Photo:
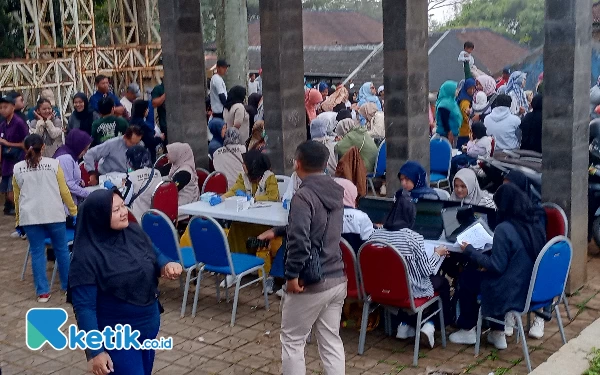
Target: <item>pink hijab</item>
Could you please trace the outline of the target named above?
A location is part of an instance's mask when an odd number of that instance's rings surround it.
[[[314,89],[310,89],[305,92],[305,107],[308,117],[309,121],[313,120],[317,117],[316,110],[318,104],[322,102],[323,99],[321,94],[318,90]]]
[[[483,87],[483,91],[488,97],[496,93],[496,81],[491,76],[485,75],[481,75],[476,78],[476,79],[482,86]]]
[[[344,188],[344,193],[343,202],[344,206],[349,207],[356,208],[356,202],[358,195],[357,187],[349,180],[343,178],[339,178],[335,177],[334,181]]]

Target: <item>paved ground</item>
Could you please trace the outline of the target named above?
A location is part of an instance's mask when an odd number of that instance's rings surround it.
[[[173,336],[174,350],[157,353],[154,369],[154,373],[175,375],[184,374],[281,374],[279,331],[280,324],[279,301],[275,295],[270,297],[271,309],[265,312],[260,287],[250,287],[241,294],[236,326],[229,328],[231,305],[225,302],[217,303],[214,294],[214,281],[208,280],[199,303],[199,312],[195,319],[191,318],[191,300],[184,319],[179,318],[182,294],[179,290],[177,282],[161,282],[161,300],[166,311],[161,317],[162,323],[159,336]],[[3,375],[22,374],[83,374],[87,370],[83,352],[57,351],[45,347],[42,351],[32,352],[25,347],[25,315],[28,309],[41,306],[35,300],[30,265],[22,282],[19,277],[28,242],[8,237],[12,227],[12,219],[0,217],[0,362]],[[425,374],[427,368],[443,367],[462,373],[486,375],[494,371],[496,375],[507,374],[526,374],[521,348],[512,339],[507,350],[499,352],[485,344],[479,357],[474,357],[473,348],[450,344],[445,349],[441,348],[439,335],[434,349],[425,348],[421,350],[419,368],[412,367],[412,342],[386,337],[380,329],[368,334],[365,355],[357,356],[358,331],[344,328],[342,332],[346,350],[347,374]],[[588,285],[570,298],[572,312],[578,316],[566,326],[567,339],[571,339],[600,316],[600,258],[592,258],[588,264]],[[528,340],[533,366],[539,365],[562,345],[556,326],[554,322],[547,325],[544,340]],[[308,373],[319,374],[322,370],[315,342],[307,346],[306,354]],[[53,289],[54,294],[50,302],[44,306],[65,308],[72,315],[72,310],[58,290],[58,282]],[[75,322],[71,316],[69,323]],[[562,319],[567,322],[565,314]]]

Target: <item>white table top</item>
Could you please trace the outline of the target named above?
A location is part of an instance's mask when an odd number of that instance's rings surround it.
[[[260,204],[269,205],[265,207],[251,207],[250,209],[237,212],[228,208],[223,204],[212,206],[206,202],[200,201],[185,205],[179,207],[179,215],[207,216],[218,219],[257,224],[273,226],[283,226],[288,224],[288,211],[284,209],[281,202],[260,202]]]

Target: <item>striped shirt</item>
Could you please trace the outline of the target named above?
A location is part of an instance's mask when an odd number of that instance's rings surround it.
[[[414,298],[434,297],[434,290],[429,276],[432,275],[436,265],[439,260],[439,256],[435,251],[429,259],[425,251],[425,245],[423,236],[407,228],[396,231],[389,231],[385,229],[376,230],[369,241],[377,240],[385,242],[393,246],[402,254],[406,261],[408,269],[408,275]]]

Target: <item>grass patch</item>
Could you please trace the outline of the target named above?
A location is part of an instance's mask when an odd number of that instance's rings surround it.
[[[576,306],[578,309],[577,315],[584,311],[585,310],[587,305],[596,295],[593,295],[591,296],[582,302],[577,304],[576,305]]]
[[[600,349],[594,348],[593,348],[589,356],[590,357],[589,362],[590,365],[589,369],[584,372],[583,375],[600,375]]]
[[[499,367],[494,370],[494,375],[504,375],[509,373],[510,371],[510,369],[509,368]]]

